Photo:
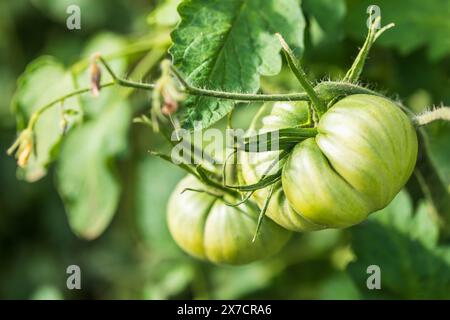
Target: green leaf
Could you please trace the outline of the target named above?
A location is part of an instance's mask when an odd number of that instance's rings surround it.
[[[70,226],[77,235],[87,239],[93,239],[103,232],[110,222],[117,208],[120,195],[120,185],[116,172],[116,167],[113,161],[115,157],[124,152],[127,146],[127,133],[131,118],[130,105],[119,98],[115,103],[110,104],[108,108],[102,112],[101,117],[86,122],[71,131],[64,142],[57,168],[57,186],[67,211]]]
[[[71,76],[57,60],[51,57],[43,56],[30,63],[18,81],[17,89],[13,98],[12,107],[17,119],[17,126],[19,131],[25,128],[33,112],[50,102],[74,90],[73,83]],[[35,150],[36,152],[31,155],[27,167],[18,169],[18,176],[30,182],[38,180],[44,176],[50,163],[54,160],[57,149],[63,135],[63,131],[61,127],[62,113],[62,108],[58,105],[42,114],[36,124],[34,129],[36,145]],[[64,100],[64,108],[68,108],[76,110],[80,108],[76,98],[72,98]],[[73,122],[79,117],[72,117]]]
[[[76,76],[69,71],[55,58],[48,56],[43,56],[30,63],[18,81],[17,88],[12,101],[12,107],[17,120],[17,127],[19,131],[25,128],[33,112],[51,102],[79,88],[90,87],[89,70],[84,70]],[[64,106],[55,105],[41,114],[34,128],[35,138],[35,152],[31,155],[26,168],[18,168],[18,177],[31,182],[37,181],[46,175],[48,167],[58,155],[58,150],[64,134],[61,124],[63,117],[68,121],[68,128],[80,121],[83,115],[88,116],[98,114],[110,103],[112,92],[105,89],[99,97],[95,98],[88,94],[81,96],[65,99]],[[122,38],[110,33],[105,33],[97,36],[89,42],[84,51],[83,57],[90,57],[93,53],[98,52],[105,54],[118,51],[126,45]],[[124,72],[127,64],[125,59],[116,59],[110,63],[112,67],[119,74]],[[103,73],[103,82],[111,81],[110,75]],[[62,112],[67,109],[72,110],[72,115]]]
[[[348,0],[348,4],[347,31],[352,35],[363,39],[366,29],[366,21],[368,18],[366,11],[368,6],[373,5],[378,5],[381,10],[382,25],[392,22],[397,26],[382,36],[377,42],[382,45],[393,47],[402,53],[407,54],[420,47],[424,46],[428,46],[428,54],[431,60],[437,60],[447,55],[450,51],[450,18],[450,2],[446,0],[425,1],[421,0],[411,0],[406,3],[401,1],[383,0],[371,1],[373,0]]]
[[[83,106],[84,122],[71,130],[63,142],[57,170],[57,181],[58,190],[65,206],[70,226],[78,236],[88,239],[92,239],[100,235],[110,222],[117,208],[120,195],[120,184],[116,175],[115,158],[127,149],[127,134],[131,118],[131,108],[121,90],[102,90],[98,98],[88,94],[78,97]],[[114,34],[104,33],[95,37],[86,45],[83,56],[89,58],[96,52],[107,54],[120,51],[126,43],[122,38]],[[111,67],[119,74],[123,73],[127,66],[126,58],[120,58],[111,62]],[[89,77],[88,70],[83,70],[77,75],[76,80],[79,87],[89,87]],[[103,73],[102,82],[112,81],[108,74]]]
[[[357,259],[348,265],[348,271],[363,295],[368,298],[433,299],[450,299],[450,246],[437,246],[438,232],[438,226],[434,224],[429,212],[429,209],[423,202],[413,216],[411,201],[405,192],[401,192],[388,207],[374,214],[366,222],[351,228],[352,246]],[[381,290],[369,290],[365,284],[369,275],[366,268],[371,265],[376,265],[380,267],[381,273]]]
[[[279,31],[290,45],[296,49],[296,54],[300,55],[303,49],[303,32],[305,24],[298,0],[193,0],[182,2],[178,9],[181,18],[181,22],[177,29],[172,33],[173,45],[170,50],[174,63],[183,73],[191,85],[205,88],[236,92],[255,93],[260,87],[260,75],[276,75],[280,70],[281,66],[280,45],[274,34]],[[185,128],[196,129],[208,127],[226,115],[234,106],[234,102],[202,97],[191,97],[185,102],[182,115],[182,124]]]

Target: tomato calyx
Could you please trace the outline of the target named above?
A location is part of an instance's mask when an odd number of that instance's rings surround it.
[[[292,127],[288,128],[282,128],[282,129],[265,132],[259,134],[246,137],[241,144],[237,144],[234,148],[236,151],[257,152],[273,151],[289,149],[290,148],[297,143],[302,141],[307,138],[316,136],[318,132],[316,128]]]

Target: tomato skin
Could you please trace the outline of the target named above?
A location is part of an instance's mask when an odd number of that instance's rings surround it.
[[[277,196],[278,211],[274,207],[269,216],[276,222],[288,229],[295,231],[311,231],[321,228],[344,228],[358,223],[367,218],[369,214],[385,207],[395,196],[406,183],[413,171],[417,157],[417,136],[410,120],[393,102],[385,98],[362,94],[347,96],[336,103],[324,114],[317,125],[318,135],[301,142],[296,145],[283,166],[282,175],[282,194]],[[242,175],[247,183],[257,182],[263,171],[257,169],[264,166],[260,163],[245,161],[250,159],[244,158],[243,167],[249,171]],[[294,222],[295,214],[314,226],[309,228]],[[271,127],[268,120],[263,118],[263,128]],[[267,159],[269,152],[260,154],[257,159]],[[303,113],[304,109],[299,108],[299,114]],[[268,194],[258,193],[261,197]],[[261,205],[261,200],[256,201]]]
[[[194,176],[186,176],[177,186],[169,200],[167,219],[170,232],[177,244],[186,252],[197,258],[219,264],[239,265],[249,263],[269,256],[279,251],[289,240],[291,233],[277,225],[269,219],[264,220],[259,231],[256,241],[251,242],[256,229],[259,212],[253,203],[244,204],[237,208],[226,205],[223,201],[208,194],[189,191],[180,194],[186,188],[206,189]]]
[[[363,220],[370,214],[387,206],[408,180],[414,168],[418,152],[417,136],[410,120],[393,102],[385,98],[361,94],[349,96],[339,101],[322,116],[317,127],[319,133],[316,137],[297,144],[283,168],[282,183],[287,198],[295,210],[314,222],[328,227],[339,228],[351,226]]]
[[[249,135],[258,130],[259,133],[301,125],[308,126],[311,122],[308,104],[305,102],[296,102],[292,103],[280,102],[266,104],[255,118],[249,130]],[[268,217],[286,229],[293,231],[310,231],[322,229],[323,227],[313,223],[297,213],[290,205],[286,198],[280,182],[274,188],[274,193],[267,209],[266,214]],[[241,168],[240,172],[243,179],[243,184],[254,184],[260,179],[272,161],[278,157],[280,153],[279,151],[270,151],[268,152],[241,153],[240,158]],[[261,208],[264,204],[264,201],[268,194],[267,188],[255,191],[253,198]],[[271,173],[276,172],[275,168]],[[284,164],[283,160],[280,165]]]

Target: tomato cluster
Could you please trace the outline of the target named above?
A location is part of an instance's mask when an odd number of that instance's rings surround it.
[[[417,135],[411,121],[395,103],[383,97],[357,93],[341,99],[316,121],[312,120],[310,109],[307,102],[286,103],[278,102],[266,105],[255,119],[250,130],[262,132],[294,127],[316,127],[317,135],[312,138],[306,138],[291,147],[287,158],[281,158],[278,164],[281,168],[281,179],[275,183],[265,211],[267,218],[262,225],[258,238],[255,242],[251,241],[257,223],[258,213],[251,201],[238,207],[230,207],[222,201],[208,194],[193,193],[180,195],[181,189],[200,184],[192,177],[184,178],[171,197],[168,213],[170,230],[177,243],[186,251],[195,256],[219,263],[238,264],[250,262],[272,254],[281,248],[289,237],[289,231],[313,231],[328,228],[345,228],[363,221],[370,214],[387,206],[405,184],[414,170],[418,149]],[[240,166],[240,177],[246,185],[255,185],[266,175],[277,169],[271,167],[282,151],[277,150],[261,152],[240,152]],[[269,197],[269,187],[256,190],[251,198],[261,210]]]
[[[342,228],[356,224],[367,218],[369,214],[386,207],[406,183],[413,171],[416,162],[418,146],[416,133],[409,119],[398,106],[388,99],[369,95],[359,94],[346,97],[334,104],[320,119],[317,125],[318,134],[295,145],[283,166],[282,179],[268,208],[267,215],[276,222],[289,230],[298,231],[309,231],[325,228]],[[274,104],[269,115],[256,120],[253,126],[257,126],[258,121],[262,123],[262,130],[272,130],[292,126],[296,121],[298,126],[310,126],[308,105],[304,103],[291,104],[278,102]],[[254,155],[247,153],[242,154],[243,169],[242,174],[246,183],[256,183],[273,160],[280,155],[278,150]],[[265,189],[255,192],[255,198],[260,206],[268,193]]]

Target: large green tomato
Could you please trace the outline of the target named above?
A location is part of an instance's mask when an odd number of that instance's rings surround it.
[[[170,232],[177,244],[186,252],[198,258],[221,264],[228,264],[235,265],[249,263],[269,256],[279,251],[286,243],[290,237],[291,233],[276,224],[269,219],[263,221],[256,240],[251,242],[256,229],[259,212],[257,207],[253,203],[248,203],[235,207],[228,206],[221,200],[209,194],[189,191],[181,193],[185,188],[206,189],[194,176],[186,176],[177,186],[169,200],[167,220]]]
[[[290,211],[286,210],[286,204],[280,207],[279,214],[286,218],[286,212],[294,213],[311,223],[322,227],[339,228],[347,227],[362,222],[370,213],[386,207],[406,183],[413,171],[417,156],[417,137],[410,120],[393,102],[385,98],[369,95],[359,94],[346,97],[335,104],[322,116],[317,126],[318,135],[297,144],[284,164],[282,172],[282,189]],[[287,224],[279,217],[274,218],[272,213],[271,218],[275,221],[291,230],[301,231],[307,229],[292,224]],[[249,163],[248,168],[256,168],[259,164]],[[254,176],[258,179],[258,171],[253,169]],[[243,175],[245,180],[249,177],[248,173]]]

